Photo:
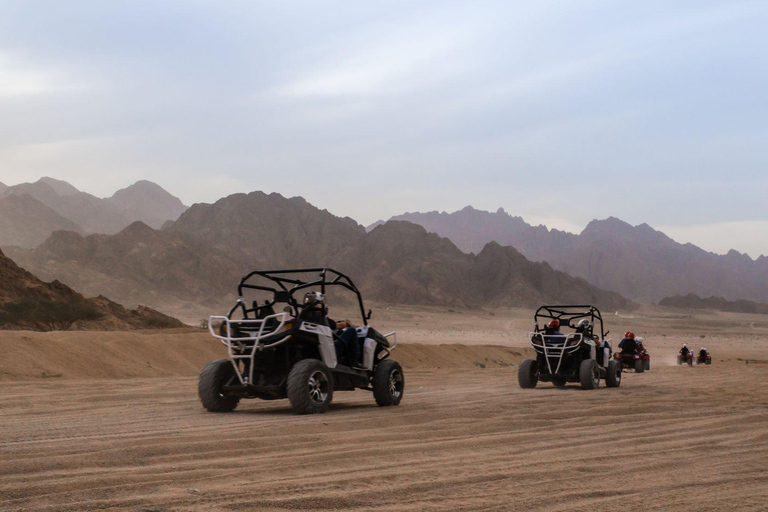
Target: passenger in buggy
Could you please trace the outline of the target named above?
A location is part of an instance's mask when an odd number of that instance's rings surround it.
[[[306,318],[317,323],[328,325],[334,332],[334,344],[338,359],[345,359],[339,356],[346,354],[349,360],[347,364],[352,367],[358,369],[365,369],[361,360],[361,352],[360,343],[358,339],[356,328],[349,319],[337,320],[328,318],[328,309],[325,303],[325,298],[320,292],[309,292],[305,295],[304,302],[305,306],[316,312]]]

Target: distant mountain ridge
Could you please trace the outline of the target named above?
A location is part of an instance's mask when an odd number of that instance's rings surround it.
[[[408,221],[422,226],[429,231],[450,239],[463,251],[474,254],[490,241],[514,247],[532,261],[546,261],[554,268],[585,279],[599,288],[611,290],[631,299],[646,302],[655,302],[670,295],[693,293],[703,296],[722,295],[729,299],[747,299],[763,302],[768,301],[768,258],[762,256],[756,260],[734,251],[722,256],[710,253],[690,244],[680,244],[646,224],[632,226],[616,218],[592,221],[579,235],[528,224],[521,218],[509,215],[502,208],[495,212],[486,212],[467,207],[457,212],[406,213],[390,219]]]
[[[212,204],[197,204],[182,214],[178,220],[159,232],[138,221],[116,235],[91,235],[86,237],[70,232],[56,232],[35,250],[11,250],[10,256],[46,279],[56,278],[90,294],[108,293],[125,304],[144,303],[158,307],[175,300],[220,307],[220,302],[233,299],[237,280],[253,269],[330,266],[350,274],[368,299],[394,303],[444,305],[475,307],[516,306],[530,307],[543,302],[594,302],[608,309],[632,309],[634,304],[614,292],[606,292],[582,280],[554,270],[548,264],[531,262],[514,249],[491,243],[475,257],[462,253],[451,241],[426,232],[422,227],[406,222],[390,222],[368,233],[352,219],[337,217],[306,202],[303,198],[257,192],[231,195]]]
[[[52,232],[59,230],[68,230],[83,234],[81,228],[75,223],[63,217],[30,195],[10,195],[0,199],[0,240],[2,244],[23,247],[35,247],[44,242]]]
[[[182,202],[157,185],[147,181],[140,181],[124,189],[118,191],[110,198],[102,199],[80,191],[69,183],[44,176],[36,182],[0,187],[0,199],[27,196],[35,199],[41,205],[26,204],[24,209],[17,212],[7,204],[5,210],[4,227],[0,234],[0,246],[18,245],[25,248],[32,248],[41,242],[39,234],[44,233],[47,238],[54,230],[65,229],[86,233],[115,234],[137,220],[142,221],[158,229],[166,222],[176,220],[186,209]],[[47,221],[33,225],[29,221],[29,216]],[[59,219],[54,219],[49,209],[71,224],[67,225]],[[27,228],[34,232],[25,237],[19,234]]]
[[[689,294],[685,296],[679,295],[663,299],[658,303],[662,306],[689,309],[702,309],[741,313],[762,314],[768,314],[768,304],[745,300],[729,301],[722,297],[716,297],[702,298],[694,294]]]

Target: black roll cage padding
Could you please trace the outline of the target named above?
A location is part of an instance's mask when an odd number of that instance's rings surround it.
[[[536,312],[534,316],[535,324],[535,332],[541,332],[545,329],[539,326],[539,319],[557,319],[563,325],[574,329],[577,327],[571,324],[571,320],[579,320],[585,318],[591,321],[593,335],[595,331],[598,321],[600,338],[603,341],[608,333],[604,331],[603,319],[601,313],[596,307],[589,305],[556,305],[554,306],[541,306]]]
[[[327,268],[318,268],[254,271],[242,278],[238,286],[238,294],[240,298],[230,311],[227,317],[231,318],[232,314],[238,309],[242,310],[244,317],[248,318],[249,313],[256,314],[258,310],[274,306],[277,302],[286,303],[294,309],[295,317],[305,307],[314,305],[314,303],[305,305],[295,299],[294,294],[301,290],[313,287],[320,286],[321,293],[325,294],[328,286],[339,286],[353,292],[357,298],[363,323],[366,327],[368,318],[365,312],[362,296],[360,292],[349,277],[333,269]],[[251,289],[274,293],[272,299],[256,307],[248,308],[243,299],[243,289]],[[287,275],[300,273],[318,273],[318,279],[313,281],[304,281]],[[276,287],[255,284],[248,282],[255,277],[261,277],[276,283]],[[286,285],[292,285],[289,289]]]

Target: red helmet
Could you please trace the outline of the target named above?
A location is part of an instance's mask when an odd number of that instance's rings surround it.
[[[560,323],[558,319],[554,319],[550,321],[547,326],[550,328],[558,328],[560,325]]]
[[[635,339],[635,335],[633,332],[629,331],[627,331],[624,336],[626,338],[631,339]]]

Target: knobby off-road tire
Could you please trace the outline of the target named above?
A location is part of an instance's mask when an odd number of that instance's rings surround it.
[[[597,362],[593,359],[588,359],[581,362],[580,369],[580,382],[582,389],[596,389],[599,385],[599,368]]]
[[[235,377],[235,370],[230,360],[226,359],[209,362],[199,375],[198,384],[198,395],[205,409],[211,412],[230,412],[236,408],[240,400],[238,396],[226,396],[222,394],[222,387]]]
[[[518,369],[518,380],[520,387],[526,389],[535,388],[538,382],[538,374],[537,361],[530,359],[524,359],[521,363]]]
[[[677,364],[680,365],[684,364],[683,363],[682,357],[678,356],[677,360]]]
[[[711,365],[711,359],[707,359],[706,361],[705,359],[705,365]]]
[[[693,358],[691,358],[687,360],[687,364],[690,366],[693,366]]]
[[[317,414],[327,412],[333,397],[333,378],[328,368],[322,361],[315,359],[304,359],[295,364],[289,373],[287,384],[287,394],[291,405],[295,412],[301,415],[308,414]]]
[[[399,405],[403,397],[405,381],[403,371],[401,365],[396,361],[386,359],[378,363],[374,375],[372,384],[374,397],[377,405],[382,407]]]
[[[644,371],[650,371],[650,360],[645,360],[644,363]]]
[[[621,383],[622,367],[621,362],[614,360],[610,361],[607,369],[605,381],[607,387],[619,387]]]
[[[644,363],[642,359],[639,359],[635,360],[635,372],[638,373],[643,373],[644,371]]]

